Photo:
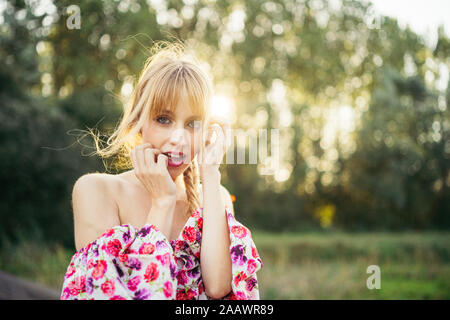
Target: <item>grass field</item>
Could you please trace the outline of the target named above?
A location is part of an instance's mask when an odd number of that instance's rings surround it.
[[[261,299],[450,299],[450,233],[371,233],[355,234],[343,233],[321,234],[273,234],[253,232],[254,240],[263,259],[263,267],[259,274]],[[366,272],[368,265],[379,265],[381,273],[381,289],[367,289],[366,280],[371,275]]]
[[[401,233],[362,233],[356,234],[340,233],[278,234],[253,231],[252,235],[263,261],[263,267],[258,273],[261,299],[450,299],[450,233],[415,233],[411,232]],[[60,290],[64,274],[73,252],[57,245],[50,247],[31,242],[23,241],[18,244],[6,246],[0,250],[0,270],[38,282],[50,287]],[[369,265],[379,265],[381,272],[381,288],[369,290],[366,285],[366,280],[370,275],[365,272]]]

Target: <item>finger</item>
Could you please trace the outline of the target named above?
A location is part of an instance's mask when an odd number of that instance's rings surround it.
[[[214,124],[214,129],[217,135],[216,141],[220,141],[224,140],[225,136],[225,130],[223,126],[216,124],[215,126]]]
[[[138,168],[138,172],[142,172],[145,168],[146,166],[145,164],[144,149],[142,144],[135,149],[135,153],[136,163]]]
[[[230,124],[230,119],[229,119],[225,117],[215,116],[210,120],[210,123],[217,124],[223,127],[225,126],[229,126]]]
[[[150,143],[143,143],[136,148],[144,148],[142,149],[149,148],[154,148],[152,144]]]
[[[161,169],[166,169],[168,164],[168,158],[165,154],[159,153],[157,157],[157,166]]]
[[[223,130],[221,126],[217,124],[214,124],[211,128],[211,135],[210,142],[208,143],[216,145],[217,143],[221,143],[222,142],[224,138],[224,134]]]
[[[207,146],[211,144],[214,136],[215,129],[212,126],[208,128],[205,139],[205,146]]]
[[[149,147],[153,148],[152,144],[148,142],[144,143],[142,143],[142,144],[138,146],[140,147]]]
[[[157,162],[157,156],[162,152],[158,149],[148,147],[144,149],[144,157],[146,165],[155,165]]]
[[[147,167],[154,166],[155,164],[155,156],[154,149],[149,148],[145,148],[147,149],[144,149],[144,158],[145,164]]]

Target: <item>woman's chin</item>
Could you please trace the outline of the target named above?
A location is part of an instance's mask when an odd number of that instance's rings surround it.
[[[167,165],[167,167],[168,171],[172,178],[173,179],[174,179],[184,172],[188,167],[190,165],[184,163],[179,166],[173,166]]]

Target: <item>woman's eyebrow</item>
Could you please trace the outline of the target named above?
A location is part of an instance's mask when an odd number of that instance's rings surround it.
[[[190,116],[189,115],[188,119],[201,119],[201,115],[195,114]],[[175,114],[170,110],[166,110],[162,112],[165,113],[166,113],[173,116]]]

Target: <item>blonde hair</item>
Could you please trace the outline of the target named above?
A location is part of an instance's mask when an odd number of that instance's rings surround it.
[[[128,104],[125,108],[123,116],[119,124],[107,141],[107,146],[102,149],[99,145],[99,138],[93,133],[96,149],[96,154],[104,158],[118,155],[112,166],[119,170],[132,168],[130,153],[136,146],[142,144],[141,129],[145,121],[153,118],[168,108],[174,113],[178,99],[181,94],[186,94],[193,112],[201,115],[203,129],[205,129],[209,114],[210,103],[213,93],[213,87],[210,75],[202,68],[200,63],[184,44],[177,42],[158,41],[150,50],[151,54],[147,60],[132,93]],[[197,160],[195,158],[183,173],[183,177],[188,203],[188,210],[185,214],[189,215],[200,207],[198,191],[199,177]]]

